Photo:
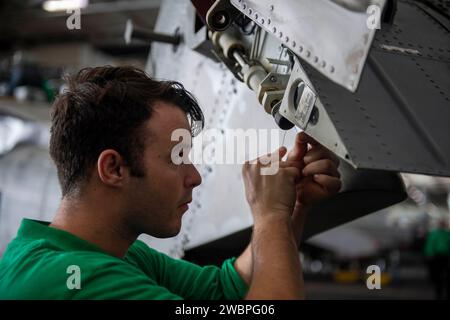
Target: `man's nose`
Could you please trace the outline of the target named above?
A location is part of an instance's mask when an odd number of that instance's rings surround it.
[[[194,188],[201,184],[202,180],[201,175],[193,164],[189,164],[189,172],[186,178],[185,183],[187,188]]]

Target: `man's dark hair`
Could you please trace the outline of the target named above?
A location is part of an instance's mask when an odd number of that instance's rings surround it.
[[[106,149],[114,149],[123,157],[133,176],[144,176],[141,161],[145,138],[141,133],[143,123],[152,117],[154,103],[159,101],[173,104],[186,112],[191,125],[193,137],[203,128],[204,116],[195,99],[180,83],[173,81],[158,81],[151,78],[144,72],[134,67],[119,67],[103,66],[105,67],[84,68],[75,75],[66,77],[68,87],[56,99],[53,106],[50,145],[50,154],[56,165],[63,197],[76,190],[80,183],[86,181],[101,152]]]

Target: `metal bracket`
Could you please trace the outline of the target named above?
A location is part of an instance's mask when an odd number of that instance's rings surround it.
[[[273,106],[272,102],[274,101],[275,97],[273,94],[275,93],[277,97],[281,95],[280,101],[283,96],[285,90],[289,80],[289,74],[282,74],[273,72],[269,72],[267,75],[259,85],[257,93],[259,103],[261,103],[266,111],[269,115]],[[269,97],[273,97],[272,99],[268,99]]]
[[[317,100],[317,94],[313,89],[311,83],[302,69],[298,59],[295,59],[295,62],[280,108],[280,114],[302,129],[305,130],[311,118],[315,104]]]

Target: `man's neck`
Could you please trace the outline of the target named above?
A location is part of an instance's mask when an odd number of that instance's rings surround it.
[[[95,245],[106,252],[114,256],[121,258],[125,256],[132,243],[136,240],[138,235],[133,235],[130,231],[125,228],[123,221],[119,221],[118,214],[97,205],[88,205],[89,201],[86,202],[63,199],[55,217],[49,226],[63,230]]]

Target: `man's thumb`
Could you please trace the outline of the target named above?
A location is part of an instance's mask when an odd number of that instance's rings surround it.
[[[279,155],[279,159],[281,159],[285,156],[287,152],[287,148],[283,146],[278,149]]]

